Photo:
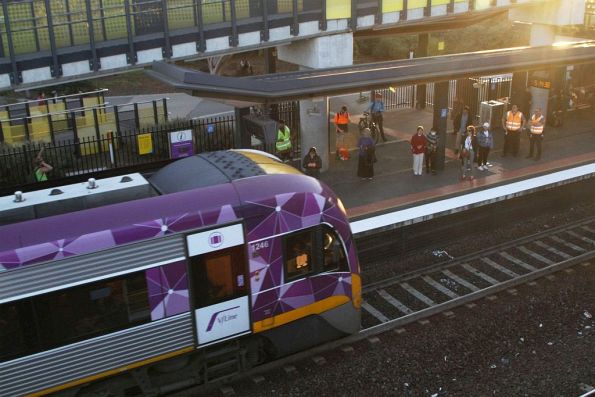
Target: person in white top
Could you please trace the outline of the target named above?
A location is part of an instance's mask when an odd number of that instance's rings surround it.
[[[525,158],[532,158],[533,156],[535,145],[537,148],[537,152],[534,161],[541,159],[543,134],[545,123],[545,118],[542,113],[540,108],[536,108],[534,113],[529,121],[530,125],[530,154]]]
[[[460,153],[461,163],[461,180],[467,179],[472,180],[474,179],[474,165],[475,143],[474,134],[475,130],[474,126],[467,126],[467,135],[462,144]]]

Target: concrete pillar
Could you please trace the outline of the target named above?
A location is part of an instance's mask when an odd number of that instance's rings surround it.
[[[300,65],[300,69],[318,69],[353,65],[353,33],[348,33],[326,36],[300,41],[284,46],[277,47],[277,58],[284,61]],[[329,134],[329,116],[328,97],[322,97],[300,101],[301,148],[302,152],[302,157],[311,146],[315,146],[322,160],[322,173],[328,169],[330,155]]]
[[[555,41],[556,32],[554,26],[534,23],[531,27],[530,38],[530,46],[544,46],[553,44]]]
[[[541,108],[544,115],[547,115],[548,102],[552,80],[549,71],[538,71],[531,74],[531,78],[529,79],[530,87],[531,101],[529,113],[525,115],[528,119],[537,107]],[[530,43],[531,46],[541,46],[550,45],[555,42],[555,38],[556,28],[553,26],[535,23],[531,26]]]
[[[434,83],[434,103],[433,128],[437,130],[439,143],[438,145],[436,161],[437,163],[436,168],[440,171],[444,170],[445,164],[446,134],[447,130],[448,110],[449,82],[447,81],[443,81]]]
[[[309,100],[300,101],[301,156],[302,158],[312,146],[316,147],[322,161],[322,167],[321,171],[326,171],[328,169],[330,154],[328,119],[329,110],[328,105],[328,97],[322,97]]]
[[[418,47],[415,56],[416,58],[428,56],[429,38],[429,33],[418,34]],[[417,109],[424,109],[426,106],[426,84],[418,84],[417,87],[416,99],[417,103],[415,105]]]

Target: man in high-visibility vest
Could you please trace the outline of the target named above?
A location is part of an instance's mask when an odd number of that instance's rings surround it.
[[[348,131],[348,128],[350,120],[350,115],[347,110],[347,106],[342,106],[340,112],[336,113],[334,120],[336,132],[336,156],[338,160],[340,157],[340,152],[344,145],[344,139],[345,135]]]
[[[291,160],[291,151],[292,147],[291,138],[291,133],[289,128],[283,120],[279,120],[278,127],[276,145],[277,156],[283,161]]]
[[[543,133],[545,122],[545,118],[542,113],[540,108],[536,108],[534,113],[529,121],[530,125],[530,154],[525,158],[532,158],[533,156],[535,146],[537,147],[537,151],[536,155],[534,159],[536,161],[541,158],[542,147]]]
[[[511,111],[506,112],[502,120],[502,125],[505,131],[505,139],[502,157],[505,157],[509,151],[511,152],[514,157],[517,157],[519,150],[521,133],[526,124],[525,116],[519,111],[517,105],[513,103]]]

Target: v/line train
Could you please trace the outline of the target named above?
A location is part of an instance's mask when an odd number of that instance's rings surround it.
[[[70,395],[112,395],[159,394],[176,387],[209,382],[270,359],[358,331],[360,324],[361,284],[355,247],[344,209],[339,199],[322,183],[259,151],[216,151],[178,160],[154,174],[148,181],[139,174],[99,180],[95,187],[78,184],[24,194],[25,201],[15,202],[14,196],[0,198],[0,329],[0,391],[6,396],[57,394]]]

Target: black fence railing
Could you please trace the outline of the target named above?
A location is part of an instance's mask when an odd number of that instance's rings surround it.
[[[237,141],[235,116],[220,117],[168,122],[153,126],[119,133],[106,132],[98,135],[76,139],[66,139],[53,143],[29,143],[18,146],[10,145],[0,146],[0,196],[11,194],[16,190],[30,190],[85,180],[90,177],[105,177],[123,173],[157,168],[184,155],[209,151],[222,150],[241,147],[241,143]],[[293,158],[301,158],[300,142],[299,107],[298,102],[282,103],[277,107],[277,117],[285,120],[293,131],[294,145]],[[53,167],[47,182],[36,182],[34,176],[34,160],[43,148],[43,159]],[[275,144],[270,142],[266,145],[250,147],[275,154]],[[180,135],[186,136],[186,146],[181,149],[172,143],[179,141]]]

